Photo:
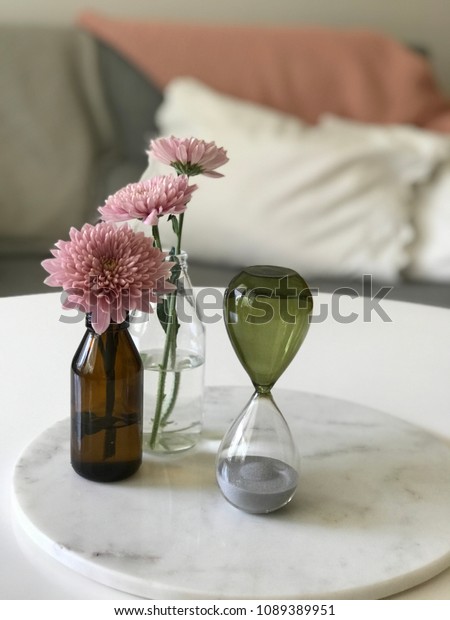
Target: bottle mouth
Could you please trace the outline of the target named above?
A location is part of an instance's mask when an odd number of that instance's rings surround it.
[[[187,260],[188,256],[187,252],[183,250],[181,250],[178,254],[171,250],[174,250],[174,248],[171,249],[163,248],[163,252],[167,253],[165,260],[171,260],[174,256],[180,259],[182,259]]]

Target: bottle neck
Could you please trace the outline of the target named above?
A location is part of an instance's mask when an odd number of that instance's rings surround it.
[[[188,260],[188,255],[185,251],[181,251],[180,254],[171,255],[167,255],[165,259],[166,261],[175,262],[179,264],[182,269],[182,270],[186,271],[187,270]]]
[[[190,292],[192,295],[192,285],[189,277],[188,268],[188,256],[186,252],[182,251],[180,254],[168,255],[165,260],[175,263],[174,264],[171,269],[170,282],[177,285],[178,294],[182,293],[186,294]]]
[[[127,311],[125,320],[121,323],[117,323],[111,320],[108,330],[118,331],[127,329],[129,326],[129,314]],[[93,331],[92,320],[92,313],[86,313],[85,322],[86,328]]]

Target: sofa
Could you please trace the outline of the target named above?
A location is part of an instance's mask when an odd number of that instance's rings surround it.
[[[295,27],[217,26],[121,20],[86,11],[73,27],[0,25],[0,90],[0,134],[2,138],[0,208],[0,296],[52,291],[43,284],[45,274],[40,265],[57,239],[66,238],[70,227],[98,219],[97,207],[114,191],[147,175],[161,173],[146,155],[150,139],[161,134],[190,135],[216,141],[229,150],[230,162],[223,170],[225,179],[198,179],[199,189],[186,217],[185,239],[194,286],[224,286],[244,264],[268,262],[294,267],[304,275],[313,289],[344,294],[386,295],[392,299],[450,307],[450,104],[433,79],[432,64],[422,53],[378,33]]]

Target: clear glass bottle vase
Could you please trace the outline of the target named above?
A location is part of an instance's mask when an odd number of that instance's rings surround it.
[[[176,285],[176,291],[165,295],[155,305],[151,314],[138,317],[133,321],[133,335],[144,366],[144,419],[143,448],[144,452],[167,454],[185,451],[195,446],[199,441],[202,429],[203,413],[205,342],[205,330],[196,306],[196,302],[188,271],[188,256],[184,251],[177,255],[168,256],[166,260],[175,261],[176,265],[172,269],[172,280]]]

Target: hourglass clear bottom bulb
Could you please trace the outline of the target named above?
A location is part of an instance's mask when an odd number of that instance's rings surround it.
[[[298,473],[294,468],[280,460],[263,456],[249,456],[244,459],[237,457],[226,459],[219,465],[217,472],[217,478],[220,489],[227,500],[233,505],[249,513],[268,513],[278,509],[285,505],[293,498],[298,482]]]
[[[231,426],[220,445],[216,464],[216,475],[218,484],[225,498],[236,507],[250,513],[268,513],[282,507],[292,499],[298,483],[298,457],[295,445],[288,427],[270,392],[256,391],[240,415]]]

